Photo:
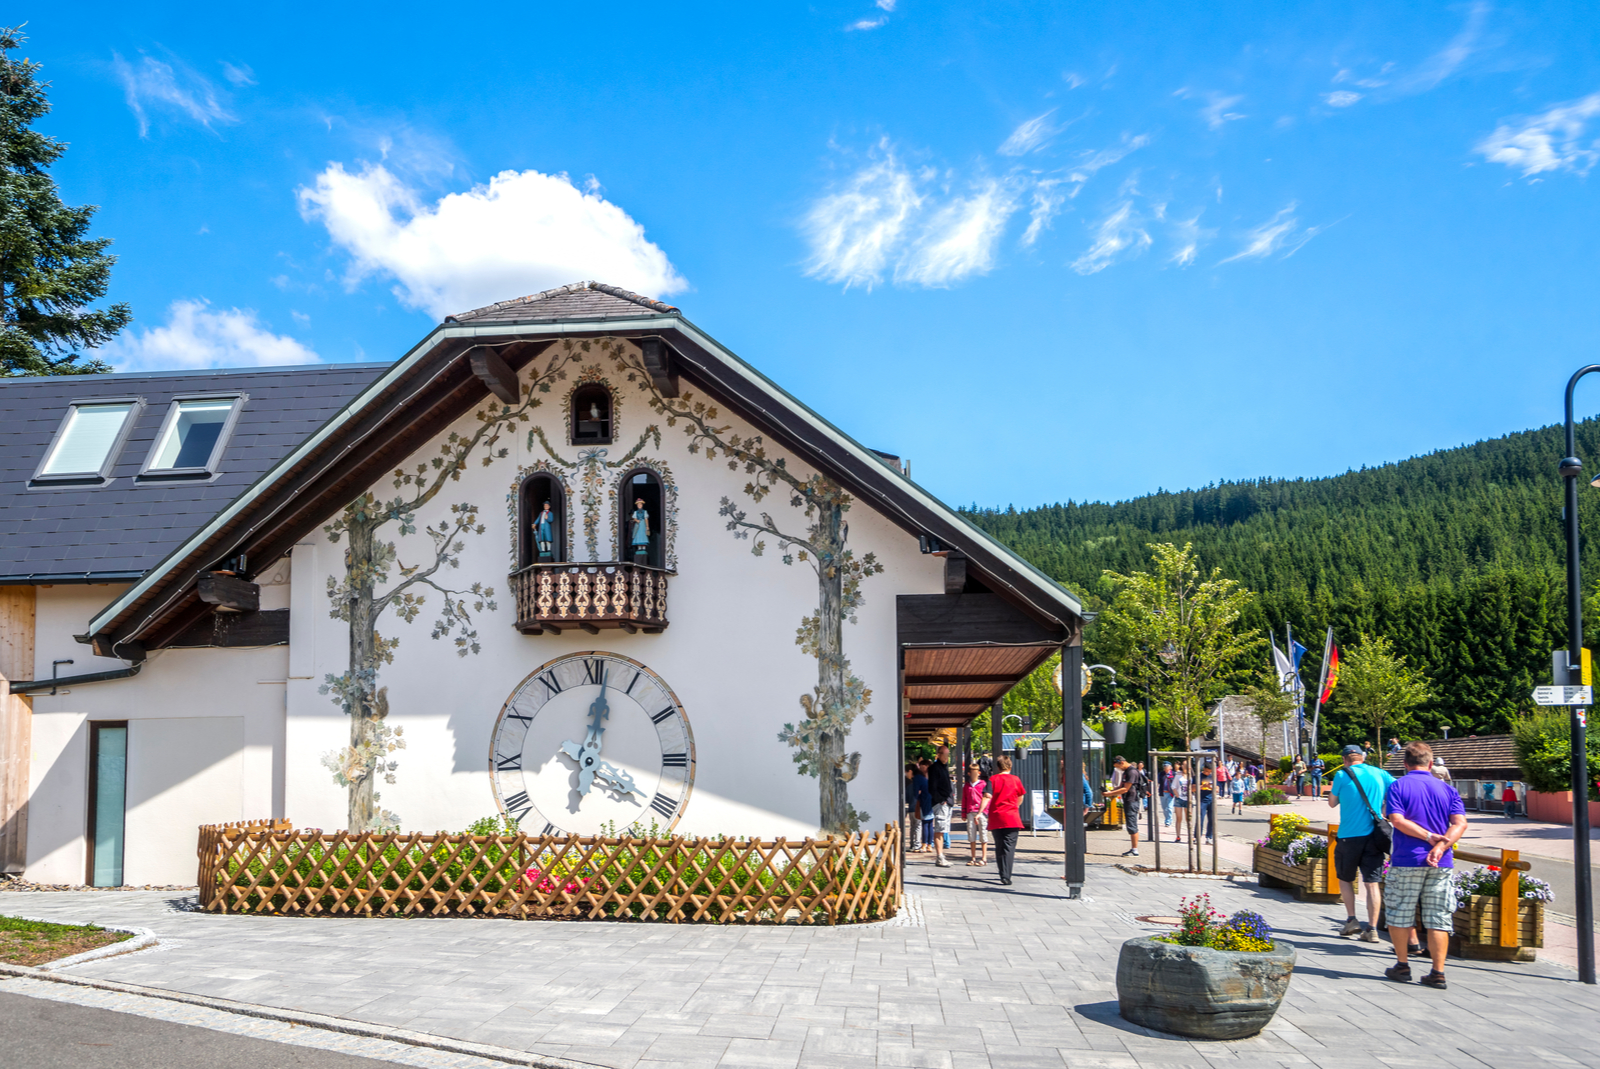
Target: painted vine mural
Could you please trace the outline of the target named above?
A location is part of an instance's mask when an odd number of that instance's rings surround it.
[[[754,539],[751,550],[760,557],[767,546],[762,534],[774,538],[785,565],[797,560],[812,566],[818,581],[818,609],[800,622],[795,642],[818,662],[818,682],[812,693],[799,697],[805,718],[785,725],[778,738],[793,749],[793,759],[802,774],[819,779],[820,828],[827,834],[856,832],[869,817],[851,806],[847,787],[859,771],[860,752],[846,752],[849,733],[858,717],[870,725],[871,691],[851,671],[843,650],[843,625],[862,604],[861,582],[884,569],[872,552],[858,558],[848,546],[848,525],[844,517],[853,500],[841,487],[817,473],[805,479],[790,471],[784,458],[768,457],[762,437],[731,434],[731,426],[717,426],[718,410],[686,392],[673,399],[660,394],[640,357],[621,344],[608,340],[564,344],[587,353],[593,345],[610,354],[621,373],[648,393],[650,406],[672,426],[683,420],[691,454],[703,452],[707,459],[726,458],[729,470],[743,469],[752,477],[743,491],[756,504],[776,490],[789,495],[788,503],[809,522],[803,535],[783,529],[770,513],[760,512],[758,523],[726,496],[719,508],[735,538]]]
[[[448,517],[423,529],[433,545],[418,564],[403,564],[396,543],[383,537],[390,525],[399,537],[417,533],[416,513],[435,499],[449,482],[457,481],[476,452],[483,466],[508,455],[507,448],[496,449],[502,435],[529,421],[529,414],[578,358],[569,344],[534,362],[517,404],[493,404],[475,413],[478,428],[468,435],[452,431],[431,460],[419,463],[414,471],[395,469],[393,483],[399,494],[387,502],[368,492],[349,504],[337,520],[323,528],[332,543],[345,542],[343,578],[329,576],[327,587],[331,617],[349,623],[348,665],[344,674],[328,674],[320,688],[350,717],[350,745],[323,755],[323,763],[347,792],[347,823],[351,832],[398,830],[399,816],[379,807],[378,778],[393,784],[398,763],[393,754],[406,747],[401,728],[389,727],[386,689],[378,685],[380,666],[392,662],[399,639],[380,635],[376,625],[387,610],[410,624],[425,609],[427,587],[444,599],[430,636],[436,640],[452,637],[460,657],[480,652],[473,614],[495,609],[494,590],[478,582],[459,590],[442,583],[440,570],[459,568],[464,536],[484,534],[477,505],[451,504]]]

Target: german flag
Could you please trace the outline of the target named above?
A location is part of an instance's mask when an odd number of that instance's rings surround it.
[[[1327,668],[1325,685],[1319,699],[1319,703],[1325,703],[1328,699],[1338,682],[1340,666],[1338,645],[1332,645]]]

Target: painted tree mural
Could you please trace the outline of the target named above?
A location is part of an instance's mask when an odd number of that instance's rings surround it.
[[[348,790],[348,827],[351,832],[398,829],[399,816],[378,806],[377,777],[394,784],[398,762],[393,755],[405,746],[402,729],[389,727],[386,689],[378,685],[380,666],[391,662],[400,639],[381,635],[376,625],[387,610],[409,624],[422,613],[430,589],[444,601],[430,636],[436,640],[453,637],[460,657],[480,652],[473,614],[495,609],[494,590],[478,582],[459,590],[443,583],[441,571],[458,568],[465,536],[485,533],[475,504],[451,504],[448,517],[422,528],[431,543],[419,563],[405,565],[396,542],[385,539],[385,527],[402,537],[416,534],[418,512],[436,499],[448,483],[457,481],[476,453],[484,467],[509,453],[497,447],[500,437],[526,421],[575,357],[569,347],[536,361],[518,404],[493,404],[475,413],[477,427],[470,435],[451,431],[433,458],[417,465],[414,471],[396,469],[392,483],[399,494],[387,502],[368,492],[352,502],[324,529],[332,543],[345,542],[343,577],[328,577],[329,616],[349,623],[348,668],[341,675],[328,674],[319,691],[330,694],[350,718],[350,745],[322,757],[337,783]]]
[[[742,467],[752,478],[743,491],[756,504],[775,491],[787,494],[790,507],[799,510],[808,523],[803,534],[784,529],[770,512],[761,512],[757,521],[728,498],[722,498],[720,512],[737,539],[753,539],[752,553],[763,556],[767,537],[774,538],[785,565],[798,560],[811,566],[818,580],[818,609],[802,619],[795,642],[818,662],[818,682],[812,693],[799,697],[805,718],[785,725],[777,738],[794,749],[793,758],[801,773],[819,779],[820,825],[825,834],[845,834],[858,830],[868,817],[849,804],[848,785],[858,772],[861,754],[847,751],[848,734],[858,716],[870,724],[871,691],[852,673],[843,649],[843,623],[856,621],[855,613],[862,603],[861,581],[884,570],[872,552],[858,558],[848,546],[848,525],[845,518],[853,499],[841,487],[817,473],[804,478],[789,470],[784,458],[768,457],[762,437],[733,434],[730,426],[717,426],[718,410],[686,392],[672,399],[660,394],[638,354],[610,339],[594,343],[611,355],[621,372],[648,392],[651,406],[672,427],[683,421],[691,453],[703,453],[709,459],[725,458],[730,471]],[[575,345],[587,352],[588,342]]]

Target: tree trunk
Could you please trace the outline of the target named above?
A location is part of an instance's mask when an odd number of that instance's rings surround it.
[[[819,694],[826,712],[831,713],[841,708],[845,700],[845,676],[842,646],[842,598],[843,574],[834,561],[842,552],[841,538],[842,512],[834,506],[824,519],[833,558],[819,562],[819,627],[818,642]],[[848,778],[845,772],[846,758],[845,749],[846,731],[821,731],[818,741],[820,773],[820,826],[825,834],[849,834]]]
[[[351,581],[349,615],[349,701],[351,761],[346,774],[349,779],[347,814],[349,832],[356,833],[366,832],[376,823],[373,764],[377,744],[372,694],[375,677],[375,623],[373,611],[374,593],[372,571],[375,526],[368,522],[350,523],[348,530],[347,575]],[[363,762],[359,768],[356,764],[357,754]]]

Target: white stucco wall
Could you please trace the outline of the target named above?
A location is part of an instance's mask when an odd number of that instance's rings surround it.
[[[779,491],[757,505],[742,493],[749,475],[688,451],[685,433],[649,411],[644,393],[597,356],[622,403],[609,459],[628,453],[648,425],[659,426],[662,445],[647,444],[639,458],[664,463],[677,483],[677,574],[669,588],[669,627],[659,636],[609,630],[524,636],[514,630],[515,610],[507,585],[513,541],[507,500],[520,469],[548,456],[536,440],[530,450],[526,426],[501,444],[510,454],[485,468],[475,460],[418,518],[419,534],[396,538],[401,562],[416,565],[432,552],[420,525],[440,522],[453,502],[475,504],[487,531],[466,538],[459,568],[441,575],[458,590],[478,580],[495,588],[500,608],[477,618],[481,654],[460,658],[449,643],[429,638],[437,595],[411,625],[389,616],[379,621],[379,634],[400,639],[392,663],[379,671],[395,724],[407,740],[394,785],[380,785],[381,807],[397,812],[407,830],[457,830],[496,811],[488,769],[492,727],[505,700],[529,673],[559,656],[598,649],[644,662],[673,688],[693,728],[698,760],[692,798],[677,828],[682,832],[806,836],[818,827],[818,782],[799,774],[777,732],[804,715],[798,700],[816,684],[817,664],[794,643],[801,618],[817,610],[817,579],[807,563],[783,564],[773,538],[760,558],[728,531],[718,505],[725,495],[756,516],[768,510],[781,527],[803,534],[807,522]],[[872,693],[872,725],[858,719],[849,746],[864,756],[849,798],[875,828],[895,818],[900,792],[895,594],[942,592],[943,560],[922,555],[915,540],[857,501],[848,513],[850,545],[858,555],[874,552],[886,571],[864,582],[865,604],[845,630],[846,655]],[[318,685],[347,666],[348,628],[328,616],[327,579],[342,567],[342,550],[319,530],[295,550],[292,654],[288,697],[286,814],[298,824],[337,828],[345,823],[345,791],[335,785],[319,758],[347,742],[347,720]],[[533,416],[561,457],[575,460],[580,449],[567,444],[563,403],[570,381],[554,389]],[[576,559],[586,558],[580,489],[567,477]],[[610,496],[602,505],[598,560],[615,560]],[[754,429],[724,414],[717,422],[744,436]],[[452,429],[469,434],[477,425],[469,414]],[[438,454],[431,443],[403,467]],[[372,490],[392,498],[396,489],[386,480]]]

